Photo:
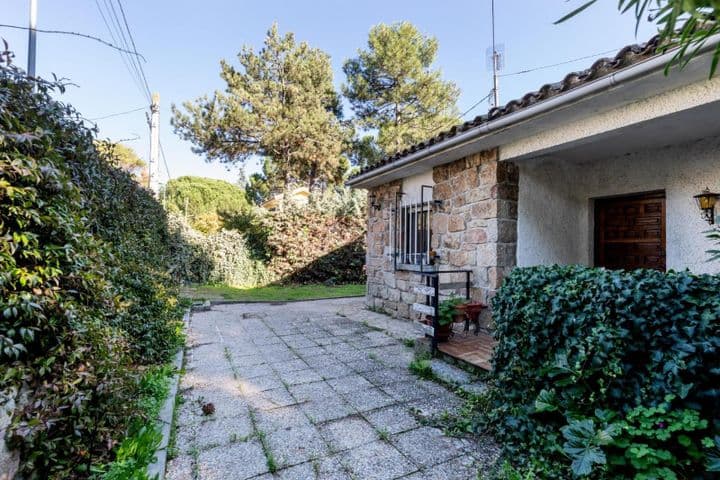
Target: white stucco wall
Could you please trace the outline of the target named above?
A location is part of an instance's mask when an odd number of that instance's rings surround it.
[[[706,251],[713,245],[703,234],[710,226],[702,220],[692,197],[706,186],[720,191],[720,136],[688,144],[592,161],[575,160],[531,159],[517,163],[520,169],[517,260],[518,266],[526,266],[559,263],[593,265],[593,198],[630,194],[665,189],[666,197],[666,264],[668,269],[689,269],[696,273],[720,273],[720,262],[708,263]]]
[[[423,185],[434,186],[433,175],[432,169],[431,169],[423,173],[404,178],[402,182],[402,190],[405,194],[403,197],[403,204],[416,204],[421,202],[421,188]],[[431,199],[426,197],[432,196],[432,191],[428,189],[424,189],[424,196],[423,200],[427,201]]]
[[[532,155],[557,146],[574,142],[582,142],[595,136],[614,130],[630,126],[714,102],[720,101],[720,76],[716,76],[711,79],[684,86],[661,94],[629,103],[619,108],[603,112],[591,112],[583,118],[575,119],[559,128],[551,128],[537,134],[524,137],[516,141],[504,144],[500,150],[500,160],[509,160],[528,155]],[[678,124],[678,128],[684,127]]]

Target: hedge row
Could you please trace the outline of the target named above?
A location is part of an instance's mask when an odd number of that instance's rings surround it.
[[[365,241],[364,196],[346,189],[337,189],[313,196],[309,204],[304,206],[289,205],[280,210],[268,211],[258,208],[237,213],[220,215],[225,228],[209,235],[195,231],[181,215],[171,215],[171,230],[173,234],[173,250],[176,263],[175,271],[179,279],[189,282],[206,283],[221,283],[233,286],[250,287],[272,283],[295,284],[339,284],[364,283]]]
[[[0,276],[0,391],[19,396],[7,439],[21,454],[20,478],[84,478],[98,473],[113,458],[115,445],[125,434],[130,421],[142,415],[136,401],[141,367],[166,361],[182,342],[175,286],[168,274],[169,258],[167,225],[162,207],[128,175],[97,154],[92,135],[74,109],[50,98],[53,93],[64,90],[62,85],[28,81],[19,71],[3,68],[0,75]]]
[[[576,475],[597,478],[715,478],[720,467],[718,446],[720,431],[720,277],[645,270],[629,272],[571,266],[517,268],[506,281],[493,301],[498,346],[495,351],[491,409],[496,431],[510,457],[542,478],[569,478]]]

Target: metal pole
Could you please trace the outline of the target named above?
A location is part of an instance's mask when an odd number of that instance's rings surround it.
[[[149,174],[148,185],[151,191],[157,196],[159,193],[159,108],[159,93],[153,93],[151,107],[150,130],[150,149]]]
[[[493,73],[493,106],[498,108],[499,104],[499,93],[498,64],[499,57],[498,53],[496,49],[495,36],[495,1],[491,0],[491,9],[492,31],[492,51]]]
[[[28,57],[28,65],[27,72],[29,77],[35,77],[36,73],[36,50],[37,6],[37,0],[30,0],[30,9],[29,32]]]

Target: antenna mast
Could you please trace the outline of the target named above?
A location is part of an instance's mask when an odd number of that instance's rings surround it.
[[[495,34],[495,0],[491,0],[491,9],[492,31],[492,58],[493,80],[493,107],[499,107],[499,83],[498,79],[499,61],[499,55],[496,47]]]

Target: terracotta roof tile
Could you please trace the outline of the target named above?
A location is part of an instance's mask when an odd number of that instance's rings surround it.
[[[402,151],[386,157],[375,164],[361,169],[353,178],[399,160],[408,155],[422,150],[480,125],[525,108],[552,97],[559,95],[592,81],[628,67],[654,56],[658,53],[659,37],[655,36],[646,43],[630,45],[622,48],[614,57],[597,59],[588,69],[569,73],[561,81],[541,86],[537,91],[529,92],[519,99],[512,100],[504,105],[490,109],[487,114],[477,116],[473,119],[441,132],[429,139],[414,145]]]

